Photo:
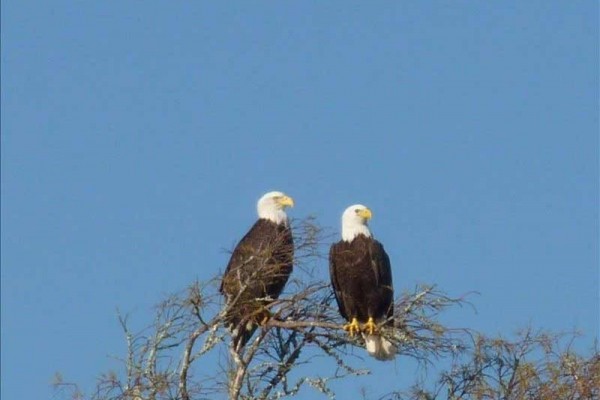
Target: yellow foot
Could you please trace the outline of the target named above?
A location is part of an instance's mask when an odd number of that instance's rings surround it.
[[[374,322],[373,318],[371,317],[369,317],[368,321],[363,326],[363,331],[364,331],[370,335],[371,335],[375,334],[378,330],[377,326]]]
[[[343,329],[348,332],[349,336],[352,337],[360,332],[360,326],[356,318],[352,318],[351,322],[348,324],[344,325]]]
[[[266,309],[263,308],[258,311],[254,314],[252,319],[254,320],[257,325],[263,326],[267,323],[272,316],[270,312]]]

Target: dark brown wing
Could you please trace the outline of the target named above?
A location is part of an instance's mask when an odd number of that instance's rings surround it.
[[[394,299],[393,284],[390,259],[382,244],[376,240],[372,240],[370,247],[370,251],[373,270],[377,280],[377,285],[380,289],[381,296],[381,303],[380,307],[385,310],[384,314],[389,318],[393,315],[393,303]]]
[[[233,340],[236,346],[245,344],[256,328],[256,325],[248,329],[248,317],[270,302],[266,298],[276,299],[282,291],[292,271],[293,265],[293,240],[290,228],[283,224],[279,224],[263,219],[259,219],[237,245],[232,254],[221,283],[220,292],[227,297],[228,304],[231,308],[226,317],[227,324],[234,334]]]
[[[220,287],[220,291],[223,295],[228,294],[225,288],[232,286],[232,280],[235,279],[233,272],[237,269],[244,263],[249,261],[253,254],[253,248],[256,248],[260,243],[260,238],[265,232],[265,228],[264,220],[259,219],[239,242],[234,249],[222,278]]]
[[[334,293],[340,314],[346,319],[349,320],[349,315],[344,302],[342,293],[343,289],[339,274],[343,274],[343,267],[341,261],[342,261],[339,252],[344,250],[340,247],[342,247],[340,243],[331,245],[329,256],[329,263],[330,277]]]
[[[275,265],[286,271],[292,266],[293,258],[293,240],[290,228],[282,224],[276,224],[270,221],[263,219],[259,219],[239,242],[235,248],[231,256],[221,282],[220,291],[223,294],[234,294],[228,289],[234,281],[243,280],[256,272],[256,268],[265,268],[269,265]]]

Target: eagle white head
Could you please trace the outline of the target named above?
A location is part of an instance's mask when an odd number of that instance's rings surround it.
[[[342,239],[348,242],[352,241],[357,235],[362,234],[368,237],[371,237],[371,233],[368,227],[368,222],[372,217],[372,213],[370,209],[363,205],[359,204],[355,204],[347,208],[342,215]]]
[[[288,220],[287,214],[285,212],[285,207],[294,207],[294,200],[290,197],[283,193],[278,191],[274,191],[264,194],[258,201],[257,206],[257,210],[259,218],[267,219],[278,224],[282,223],[287,224]]]

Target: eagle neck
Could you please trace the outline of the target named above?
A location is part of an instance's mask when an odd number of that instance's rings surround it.
[[[288,225],[288,217],[284,210],[270,209],[268,210],[259,210],[259,218],[265,219],[273,222],[278,225],[281,224]]]
[[[367,225],[361,224],[342,224],[342,239],[347,242],[351,242],[353,240],[359,235],[363,235],[370,238],[372,236],[370,231]]]

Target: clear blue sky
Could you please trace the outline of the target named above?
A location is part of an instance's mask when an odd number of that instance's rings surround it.
[[[116,365],[108,356],[124,354],[125,345],[114,310],[128,311],[139,327],[152,320],[151,306],[171,292],[223,270],[229,250],[255,220],[255,200],[267,190],[280,189],[295,197],[294,218],[315,214],[321,224],[337,230],[342,210],[360,201],[374,210],[373,230],[392,256],[396,290],[412,289],[418,282],[433,283],[453,295],[476,290],[477,314],[467,309],[451,313],[448,323],[508,335],[528,324],[554,330],[581,329],[585,334],[583,349],[598,335],[598,3],[594,1],[446,1],[424,2],[304,1],[300,2],[14,1],[2,1],[2,310],[2,399],[50,399],[50,381],[56,370],[90,390],[97,374]],[[361,385],[381,393],[407,372],[399,358],[391,374],[373,360],[365,360],[376,374],[340,388],[340,398],[352,398]]]

